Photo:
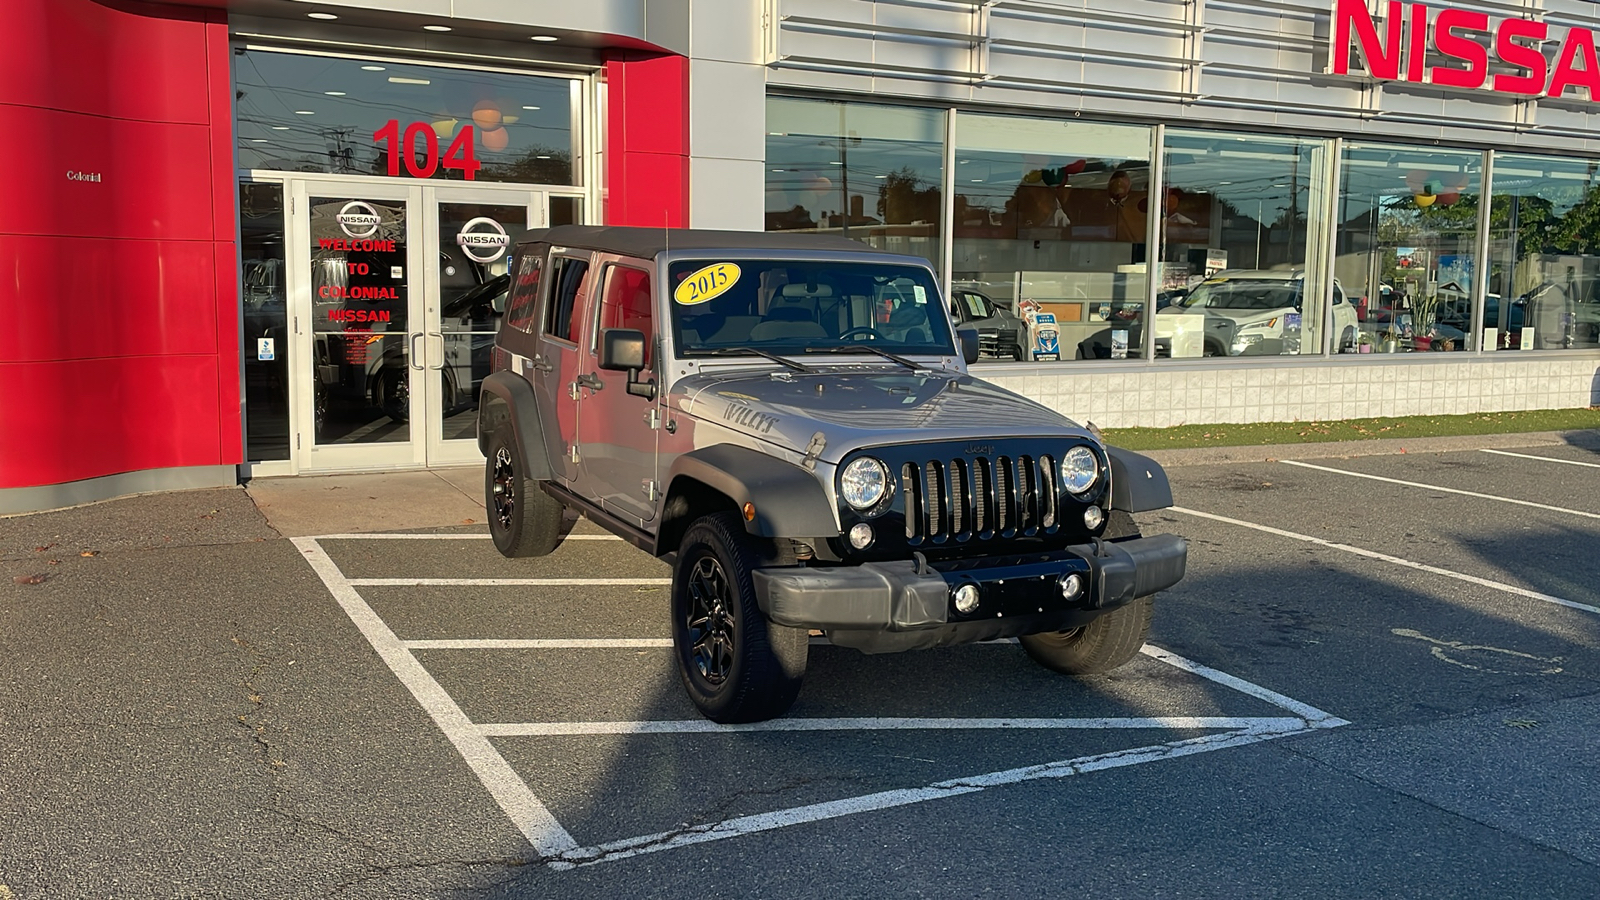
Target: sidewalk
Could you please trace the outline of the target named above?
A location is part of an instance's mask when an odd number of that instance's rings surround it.
[[[253,479],[244,489],[274,531],[285,537],[340,533],[387,531],[484,524],[483,469],[477,466],[413,471]]]

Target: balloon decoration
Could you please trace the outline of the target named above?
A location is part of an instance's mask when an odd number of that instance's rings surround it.
[[[455,118],[442,118],[431,123],[434,130],[439,138],[445,140],[449,140],[453,135],[459,120]]]
[[[509,146],[509,134],[505,128],[497,126],[491,129],[484,129],[479,132],[481,142],[486,150],[496,152],[504,151]]]
[[[494,101],[488,100],[481,100],[476,103],[473,109],[472,116],[474,123],[480,130],[488,131],[500,128],[503,120],[503,114]]]

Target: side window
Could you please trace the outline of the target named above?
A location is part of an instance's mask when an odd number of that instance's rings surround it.
[[[619,265],[609,267],[599,315],[599,329],[623,328],[640,330],[646,337],[646,368],[651,365],[654,340],[652,308],[651,274],[645,270]]]
[[[509,307],[504,321],[507,326],[525,332],[531,332],[538,305],[539,289],[543,265],[543,257],[531,253],[519,259],[511,291]]]
[[[573,342],[575,333],[574,322],[578,297],[585,286],[589,265],[587,260],[565,257],[556,257],[552,262],[552,290],[550,300],[546,307],[544,333],[548,336]]]

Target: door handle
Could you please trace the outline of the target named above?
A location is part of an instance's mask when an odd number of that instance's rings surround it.
[[[438,351],[435,360],[435,364],[427,367],[436,371],[443,370],[445,363],[445,358],[446,346],[443,334],[439,332],[435,332],[428,335],[429,338],[436,339]]]
[[[530,359],[530,366],[539,371],[547,373],[554,370],[554,365],[545,361],[539,356],[535,356]]]
[[[421,352],[417,343],[426,336],[421,332],[410,334],[409,363],[411,368],[422,371],[423,367]]]
[[[600,378],[595,374],[591,373],[585,373],[577,376],[576,382],[579,386],[587,388],[593,391],[598,391],[603,389],[604,385]]]

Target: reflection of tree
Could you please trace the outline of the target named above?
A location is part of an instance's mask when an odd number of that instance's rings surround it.
[[[517,158],[503,162],[478,158],[483,165],[477,176],[481,180],[543,184],[572,184],[572,169],[571,154],[569,150],[540,146],[535,146],[526,150]],[[460,177],[460,173],[452,169],[452,177]]]
[[[880,189],[877,210],[879,218],[886,224],[937,223],[941,216],[940,188],[936,184],[926,183],[912,167],[903,167],[888,175]]]

